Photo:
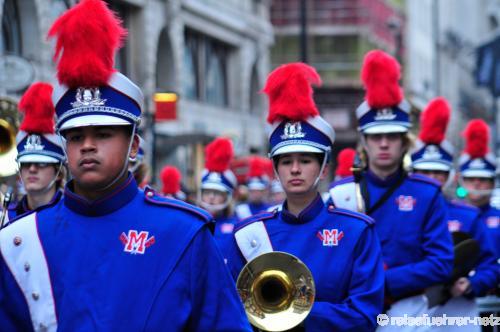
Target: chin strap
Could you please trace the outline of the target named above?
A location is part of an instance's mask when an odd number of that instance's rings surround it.
[[[136,157],[132,158],[129,157],[135,134],[135,132],[136,124],[134,124],[132,128],[130,140],[126,155],[125,162],[118,176],[113,179],[110,183],[102,188],[96,189],[96,191],[104,191],[108,189],[118,182],[121,178],[128,170],[128,162],[130,159],[134,159],[135,161]]]
[[[467,189],[463,182],[463,178],[461,176],[458,181],[460,186],[464,188],[466,188],[468,194],[471,193],[480,196],[485,197],[491,195],[492,195],[494,189],[486,189],[482,190],[472,189]]]
[[[208,211],[213,214],[221,211],[228,207],[229,205],[232,201],[232,194],[228,192],[227,198],[225,202],[220,204],[213,204],[207,203],[202,201],[201,196],[201,190],[199,190],[198,193],[198,202],[199,206],[200,206]]]
[[[59,161],[57,171],[54,177],[48,185],[46,186],[41,190],[40,191],[41,193],[45,193],[49,191],[57,180],[58,177],[62,169],[63,165],[63,163]],[[24,188],[26,188],[22,177],[20,175],[20,180]],[[18,168],[21,169],[21,165],[18,161]]]

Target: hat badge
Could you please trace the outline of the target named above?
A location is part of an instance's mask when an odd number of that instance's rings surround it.
[[[288,139],[292,138],[292,139],[305,137],[305,133],[302,132],[302,129],[301,122],[289,122],[285,124],[283,136],[282,134],[281,138],[284,139]]]
[[[105,105],[106,99],[100,99],[100,92],[98,87],[90,88],[84,88],[82,87],[77,89],[75,99],[77,100],[71,104],[75,108],[86,106],[100,106]]]
[[[35,134],[33,135],[28,136],[26,143],[24,146],[25,150],[28,151],[39,151],[44,149],[44,145],[42,145],[41,137],[38,135]]]
[[[442,154],[439,151],[438,147],[434,145],[431,145],[427,146],[423,154],[423,159],[433,160],[442,158]]]
[[[396,118],[396,114],[393,113],[392,109],[388,108],[386,108],[378,110],[376,116],[373,118],[377,121],[390,121],[395,119]]]
[[[221,177],[220,174],[215,172],[211,172],[208,177],[207,180],[214,182],[219,182],[221,181]]]
[[[473,169],[483,169],[487,166],[486,165],[483,160],[482,160],[478,158],[473,160],[472,160],[469,167]]]

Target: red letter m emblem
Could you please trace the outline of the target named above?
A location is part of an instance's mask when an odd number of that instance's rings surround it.
[[[338,229],[333,229],[329,230],[327,229],[323,229],[322,236],[323,242],[323,246],[338,246],[338,242],[342,239],[344,234],[343,231],[339,232]]]
[[[123,236],[125,235],[123,232],[121,238],[126,241],[123,241],[125,245],[124,251],[129,252],[133,254],[145,254],[145,248],[148,247],[154,243],[154,237],[148,238],[149,232],[145,231],[141,231],[139,234],[136,230],[129,230],[128,236]]]

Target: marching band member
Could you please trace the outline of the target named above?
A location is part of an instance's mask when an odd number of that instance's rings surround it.
[[[356,151],[351,148],[346,148],[341,150],[337,156],[337,167],[335,173],[335,182],[342,179],[353,175],[352,166],[353,168],[354,160],[356,155]]]
[[[485,295],[487,291],[494,288],[498,280],[499,272],[492,244],[486,233],[486,227],[479,218],[479,209],[453,200],[446,200],[447,212],[447,223],[449,232],[465,232],[478,242],[480,249],[480,255],[471,277],[461,277],[456,280],[451,280],[452,283],[449,288],[449,294],[452,298],[442,306],[438,306],[433,312],[432,316],[441,316],[445,313],[449,316],[463,316],[474,317],[479,316],[478,309],[473,297]],[[434,179],[443,187],[447,185],[453,176],[453,148],[449,142],[444,139],[450,115],[450,108],[447,101],[443,98],[437,98],[431,101],[421,116],[421,129],[416,149],[411,154],[413,172],[426,175]],[[460,330],[475,331],[481,331],[480,326],[467,325],[462,327],[452,326],[433,327],[441,330],[454,331]],[[474,144],[486,144],[483,142],[474,142]]]
[[[182,177],[180,172],[177,168],[173,166],[167,165],[161,170],[160,177],[162,181],[162,187],[161,192],[164,196],[181,200],[185,201],[186,197],[185,193],[181,189],[181,179]]]
[[[466,143],[464,152],[459,159],[459,179],[461,184],[467,191],[467,199],[469,203],[480,209],[480,221],[486,225],[487,233],[495,247],[496,258],[500,259],[500,210],[489,204],[495,183],[496,169],[496,159],[494,155],[488,151],[488,145],[490,140],[489,127],[483,120],[476,119],[470,121],[464,131],[464,135]]]
[[[20,178],[26,193],[19,201],[11,204],[8,208],[7,219],[4,223],[33,210],[46,205],[52,205],[61,200],[65,177],[65,157],[60,140],[55,133],[55,127],[54,120],[55,110],[51,99],[53,88],[50,84],[41,82],[32,84],[20,100],[19,109],[24,112],[24,118],[20,127],[20,131],[16,137],[18,154],[17,159],[20,174]]]
[[[318,182],[325,177],[334,139],[334,130],[320,115],[313,100],[311,84],[319,85],[321,81],[316,71],[310,66],[300,63],[293,63],[279,67],[269,75],[264,90],[270,101],[268,122],[272,124],[272,131],[269,138],[270,153],[276,173],[286,193],[286,199],[281,210],[256,215],[239,223],[235,229],[235,236],[229,248],[228,264],[235,278],[246,262],[257,256],[270,251],[282,251],[294,255],[306,264],[312,273],[316,287],[316,297],[312,310],[303,323],[305,331],[371,331],[375,329],[377,314],[382,311],[383,291],[383,269],[380,252],[380,246],[370,217],[324,204],[318,191]]]
[[[382,51],[374,50],[365,55],[361,76],[366,88],[366,100],[358,107],[356,114],[359,124],[359,130],[362,135],[361,142],[366,163],[366,169],[359,176],[349,177],[332,184],[330,194],[335,206],[364,212],[375,219],[375,228],[381,243],[385,272],[385,289],[386,305],[393,305],[387,313],[391,316],[418,316],[428,310],[424,293],[425,288],[448,281],[453,265],[453,248],[451,238],[446,225],[446,207],[439,185],[425,176],[407,174],[402,165],[403,157],[410,147],[410,140],[407,133],[410,126],[409,115],[409,105],[403,98],[402,91],[398,83],[400,76],[400,67],[395,59]],[[402,327],[386,325],[381,330]],[[416,328],[408,325],[408,331]]]
[[[28,215],[0,231],[0,327],[4,331],[251,331],[233,282],[210,232],[211,217],[202,210],[179,201],[161,197],[150,189],[139,190],[128,168],[129,158],[134,158],[138,149],[138,137],[135,133],[142,112],[143,98],[141,90],[127,78],[112,67],[116,49],[125,33],[118,20],[102,0],[83,0],[56,20],[48,35],[57,38],[56,51],[59,85],[53,92],[57,116],[57,130],[64,139],[69,170],[74,178],[66,185],[63,201]]]
[[[233,144],[229,138],[219,137],[206,146],[205,153],[205,168],[202,175],[199,198],[199,206],[209,211],[215,220],[215,228],[214,235],[217,243],[223,248],[222,242],[231,240],[234,226],[237,220],[232,208],[233,193],[237,185],[237,181],[236,177],[229,167],[234,154],[233,149]]]

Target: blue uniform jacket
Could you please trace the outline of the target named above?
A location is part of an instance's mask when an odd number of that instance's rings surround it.
[[[373,331],[376,326],[376,316],[382,311],[383,303],[384,274],[378,239],[374,231],[371,218],[350,211],[326,207],[319,195],[297,218],[286,210],[286,203],[283,210],[254,216],[237,224],[236,230],[256,221],[264,221],[272,246],[273,250],[286,252],[296,256],[306,264],[312,273],[316,287],[316,299],[311,312],[305,321],[306,331]],[[230,253],[228,264],[235,280],[246,262],[234,239],[226,252]],[[327,232],[333,233],[337,229],[336,246],[333,238],[328,239]]]
[[[52,207],[37,211],[37,224],[39,236],[48,265],[58,323],[58,331],[252,331],[229,272],[207,226],[211,219],[207,212],[182,202],[157,196],[152,190],[140,191],[131,175],[128,180],[114,192],[97,201],[90,202],[76,195],[67,187],[63,199]],[[0,331],[32,331],[32,326],[26,300],[1,256],[0,261]]]
[[[9,221],[11,221],[16,218],[21,216],[31,211],[28,206],[27,197],[25,194],[18,202],[11,203],[8,208],[8,217]],[[53,205],[57,203],[62,197],[63,192],[61,191],[63,190],[56,190],[55,194],[51,200],[47,205]]]
[[[497,284],[499,280],[500,271],[496,259],[492,244],[487,234],[486,226],[478,219],[479,215],[479,209],[454,201],[447,201],[448,213],[448,228],[450,232],[454,232],[459,231],[467,233],[478,242],[480,249],[480,255],[478,263],[474,270],[475,272],[470,279],[474,296],[482,296],[486,295],[487,291],[494,288]]]
[[[448,281],[453,265],[453,246],[446,222],[446,210],[445,201],[441,193],[439,184],[427,177],[418,175],[407,175],[400,186],[394,191],[381,207],[374,211],[371,216],[375,221],[375,229],[381,242],[383,259],[386,270],[386,297],[395,299],[423,292],[427,287]],[[377,201],[389,187],[395,183],[400,175],[399,171],[383,181],[368,170],[362,174],[366,180],[371,206]],[[332,187],[339,184],[355,181],[352,176],[333,183]]]
[[[488,204],[487,205],[480,207],[481,212],[480,213],[480,220],[486,225],[487,233],[490,238],[491,242],[494,246],[495,251],[497,259],[500,259],[500,210]]]
[[[224,243],[232,241],[233,236],[233,232],[235,224],[239,221],[235,214],[230,216],[223,216],[215,217],[215,224],[214,237],[216,242],[221,250],[224,257],[227,257],[223,250],[228,246]]]

